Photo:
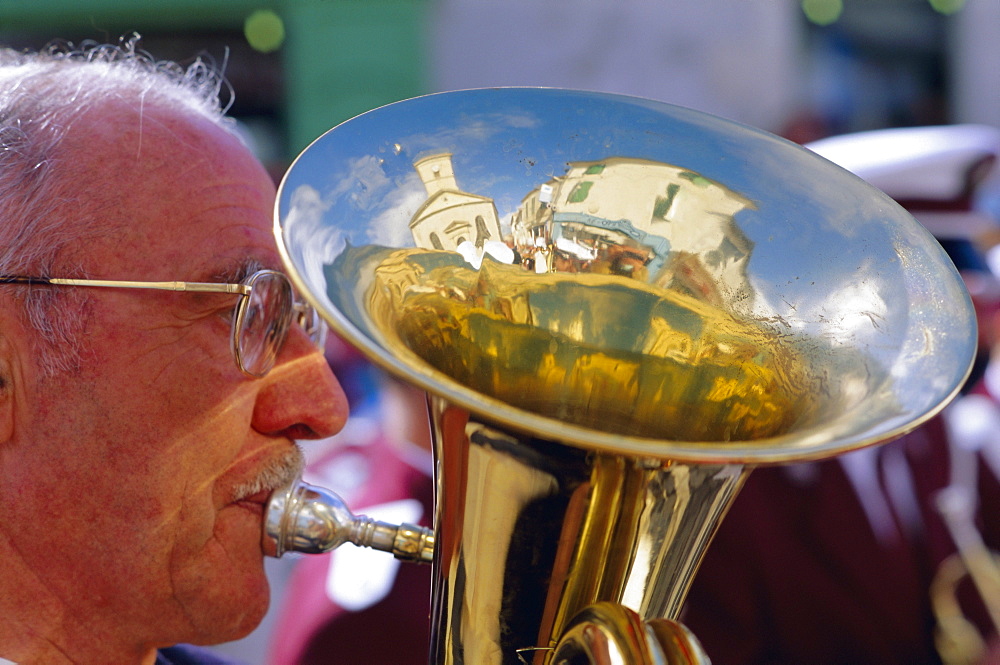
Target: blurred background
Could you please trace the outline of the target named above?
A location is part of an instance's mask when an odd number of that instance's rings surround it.
[[[200,56],[223,66],[235,94],[230,113],[239,119],[276,180],[300,150],[328,129],[357,114],[396,100],[441,90],[509,85],[558,86],[632,94],[687,106],[756,126],[802,143],[845,133],[896,127],[970,123],[1000,127],[1000,0],[439,0],[159,0],[153,4],[117,0],[0,0],[0,45],[36,49],[53,40],[111,42],[138,32],[142,47],[156,57],[187,63]],[[219,648],[251,665],[264,664],[275,621],[270,616],[250,638]],[[279,607],[286,577],[297,559],[267,561]],[[368,379],[361,377],[355,393],[362,402]]]
[[[688,106],[799,139],[892,126],[973,122],[1000,125],[1000,4],[995,0],[716,0],[598,0],[160,0],[152,4],[114,0],[5,0],[0,3],[0,43],[15,47],[38,47],[53,39],[111,41],[137,31],[151,54],[184,62],[204,53],[224,65],[236,93],[232,111],[257,137],[262,156],[278,169],[321,133],[351,116],[393,101],[438,90],[501,85],[553,85],[634,94]]]

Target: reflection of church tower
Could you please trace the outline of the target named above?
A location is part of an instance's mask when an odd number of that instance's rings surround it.
[[[501,241],[499,217],[492,199],[461,191],[457,186],[450,153],[442,153],[425,157],[414,162],[414,167],[421,178],[427,192],[428,197],[411,219],[409,226],[417,247],[455,251],[464,241],[481,248],[486,241]]]

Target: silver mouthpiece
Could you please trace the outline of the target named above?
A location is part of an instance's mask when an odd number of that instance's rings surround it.
[[[430,529],[410,524],[395,525],[375,520],[362,515],[354,515],[339,496],[332,491],[308,484],[299,478],[288,485],[273,492],[265,512],[262,537],[262,548],[266,555],[279,558],[286,552],[321,553],[332,550],[347,542],[355,545],[392,553],[397,559],[429,563],[433,560],[434,534]]]

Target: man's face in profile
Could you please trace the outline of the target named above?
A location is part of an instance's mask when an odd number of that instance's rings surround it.
[[[28,560],[43,561],[50,588],[69,626],[78,621],[90,641],[139,639],[153,647],[176,642],[211,643],[238,638],[255,628],[266,610],[269,596],[260,547],[261,519],[266,492],[248,496],[246,488],[268,469],[297,463],[293,438],[329,436],[341,427],[348,411],[343,395],[322,357],[299,329],[293,329],[273,371],[262,379],[251,380],[238,370],[229,347],[236,295],[97,289],[87,294],[86,318],[80,340],[82,361],[78,369],[46,378],[34,367],[25,366],[17,428],[23,448],[6,485],[11,524],[30,524],[50,540],[35,538],[20,553]],[[231,281],[240,279],[248,264],[281,268],[271,227],[274,186],[264,169],[238,140],[210,122],[149,105],[143,108],[112,102],[78,119],[65,143],[81,174],[95,174],[77,184],[117,226],[117,232],[74,249],[73,258],[90,277],[131,280]],[[60,214],[74,214],[70,204]]]

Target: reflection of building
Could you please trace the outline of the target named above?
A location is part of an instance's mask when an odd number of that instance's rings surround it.
[[[498,214],[492,199],[461,191],[455,178],[450,154],[444,153],[426,157],[415,162],[414,166],[424,183],[428,197],[411,219],[410,230],[418,247],[441,249],[454,251],[466,240],[481,249],[486,241],[500,241],[501,237]]]
[[[600,161],[570,163],[565,174],[547,181],[527,195],[512,218],[510,233],[524,267],[539,272],[583,272],[616,274],[676,289],[715,305],[750,304],[746,267],[753,245],[734,221],[734,214],[754,204],[743,196],[699,174],[673,165],[642,159],[610,157]],[[498,214],[492,199],[459,190],[448,153],[423,158],[413,163],[429,195],[409,223],[417,247],[458,251],[463,242],[478,248],[480,257],[485,244],[502,240]]]
[[[639,277],[666,287],[679,288],[707,301],[731,303],[746,296],[746,264],[753,246],[732,219],[737,212],[753,205],[748,199],[709,179],[680,167],[642,159],[613,157],[597,162],[571,163],[565,176],[555,178],[529,194],[513,218],[512,231],[521,254],[529,257],[532,247],[552,247],[552,255],[544,257],[552,269],[609,272]]]

